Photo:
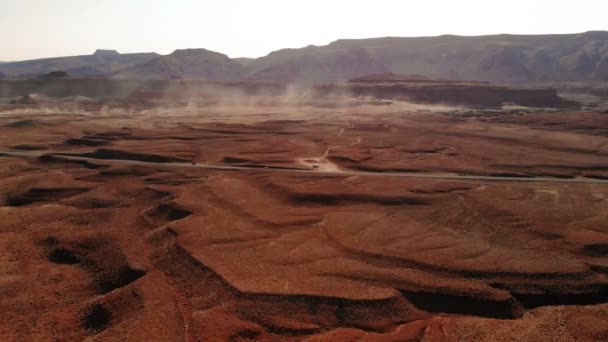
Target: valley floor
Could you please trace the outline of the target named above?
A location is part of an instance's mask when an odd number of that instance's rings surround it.
[[[514,110],[492,113],[441,106],[425,106],[394,102],[297,103],[263,100],[195,107],[88,111],[63,108],[5,108],[0,117],[0,310],[5,314],[0,324],[1,340],[133,340],[404,341],[409,340],[446,341],[599,341],[608,339],[608,180],[608,115],[590,112],[534,112]]]

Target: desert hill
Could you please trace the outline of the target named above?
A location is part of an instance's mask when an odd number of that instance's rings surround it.
[[[226,55],[204,49],[186,49],[184,50],[176,50],[170,55],[158,57],[140,65],[136,65],[125,69],[113,75],[114,78],[147,79],[163,79],[172,78],[201,79],[218,81],[235,80],[243,78],[246,69],[239,62],[232,60]]]

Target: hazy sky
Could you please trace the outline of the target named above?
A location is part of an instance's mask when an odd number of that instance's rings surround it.
[[[276,0],[23,0],[0,0],[0,60],[16,60],[92,53],[97,48],[116,49],[123,53],[132,52],[155,52],[166,54],[178,48],[205,48],[224,53],[232,57],[258,57],[280,48],[305,46],[310,44],[323,45],[340,38],[364,38],[386,36],[424,36],[446,34],[474,35],[502,33],[530,34],[545,33],[576,33],[591,30],[608,30],[608,0],[518,0],[502,1],[480,0],[310,0],[298,1]]]

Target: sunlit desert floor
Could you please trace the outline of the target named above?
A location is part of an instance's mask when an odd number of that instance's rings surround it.
[[[261,99],[226,101],[198,106],[90,111],[62,108],[3,108],[0,117],[0,313],[1,340],[177,340],[438,341],[608,341],[608,136],[608,114],[517,110],[494,112],[439,106],[357,101],[334,103],[327,101],[292,102]]]

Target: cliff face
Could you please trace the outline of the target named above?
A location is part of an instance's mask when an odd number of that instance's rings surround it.
[[[312,46],[300,49],[288,49],[276,51],[249,64],[250,77],[256,79],[267,79],[279,81],[322,82],[341,82],[360,75],[390,71],[399,74],[419,74],[442,79],[459,79],[514,83],[521,82],[591,80],[608,80],[608,32],[588,32],[581,34],[553,35],[502,35],[467,37],[447,35],[435,37],[402,38],[394,37],[367,39],[339,40],[325,46]]]

